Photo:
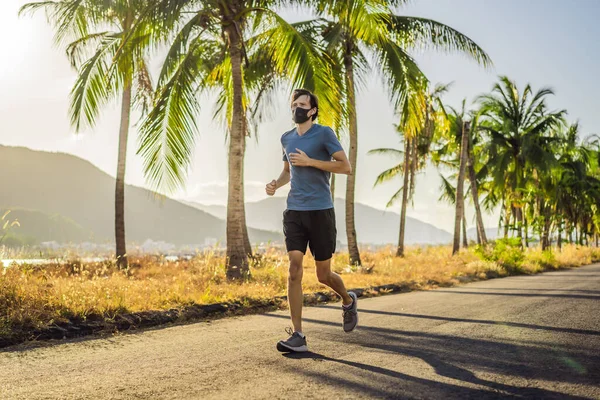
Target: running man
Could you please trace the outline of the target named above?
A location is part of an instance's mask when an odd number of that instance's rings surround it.
[[[291,105],[292,117],[296,127],[281,136],[284,166],[280,176],[266,185],[266,193],[272,197],[278,189],[291,181],[291,187],[287,200],[287,207],[283,216],[283,227],[289,259],[288,300],[293,328],[288,339],[278,342],[277,349],[282,352],[308,352],[306,337],[302,330],[302,317],[303,295],[302,291],[303,259],[308,245],[315,260],[318,280],[332,289],[342,298],[343,320],[343,330],[350,333],[356,326],[358,321],[357,310],[357,296],[352,292],[348,292],[340,276],[331,271],[331,259],[336,247],[336,228],[334,207],[330,190],[330,173],[347,174],[352,173],[352,168],[341,145],[332,129],[314,122],[318,115],[318,98],[308,90],[298,89],[293,92]]]

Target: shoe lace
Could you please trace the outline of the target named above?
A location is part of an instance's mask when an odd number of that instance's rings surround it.
[[[343,320],[345,323],[349,323],[352,322],[353,317],[355,313],[354,310],[350,309],[343,309]]]
[[[288,335],[292,336],[294,332],[293,328],[289,327],[286,327],[285,330]]]

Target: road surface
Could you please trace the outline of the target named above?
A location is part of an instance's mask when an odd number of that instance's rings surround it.
[[[275,350],[276,341],[286,337],[284,329],[289,323],[286,311],[148,330],[105,338],[87,338],[37,346],[19,346],[0,351],[0,399],[210,399],[399,398],[480,399],[495,398],[600,399],[600,264],[577,269],[479,282],[452,288],[384,296],[359,301],[359,326],[355,332],[346,335],[342,330],[340,304],[305,308],[305,331],[311,352],[303,355],[282,355]]]

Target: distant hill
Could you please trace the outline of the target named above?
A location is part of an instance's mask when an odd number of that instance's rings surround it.
[[[89,162],[72,155],[37,151],[19,147],[0,146],[0,209],[19,209],[23,218],[21,229],[35,236],[37,240],[55,239],[103,242],[114,241],[114,193],[115,179],[100,170]],[[142,188],[127,185],[125,192],[126,235],[127,241],[140,243],[148,240],[163,241],[177,245],[193,244],[200,245],[215,239],[225,242],[225,221],[198,209],[168,198],[158,199],[152,192]],[[282,241],[280,230],[273,232],[257,229],[249,229],[250,238],[253,243],[269,241]],[[48,224],[53,218],[57,225],[53,231],[48,229]]]
[[[14,242],[21,242],[25,244],[37,244],[48,241],[54,241],[62,243],[90,241],[93,237],[92,231],[85,229],[76,222],[68,218],[58,214],[48,214],[40,211],[19,209],[13,208],[7,218],[10,221],[17,220],[20,224],[10,228],[4,242],[5,244],[10,238]],[[8,210],[0,209],[0,215],[3,215]]]
[[[357,236],[360,243],[377,245],[397,243],[398,239],[400,215],[394,212],[378,210],[360,203],[356,203],[355,208]],[[286,199],[282,197],[273,197],[257,202],[246,204],[247,224],[254,228],[268,230],[282,230],[282,214],[286,207]],[[452,242],[452,235],[442,229],[407,216],[406,235],[406,244],[446,244]],[[345,205],[343,199],[336,199],[335,204],[338,239],[342,244],[347,244],[345,224]],[[226,214],[226,207],[216,205],[204,205],[191,202],[186,203],[222,219]]]

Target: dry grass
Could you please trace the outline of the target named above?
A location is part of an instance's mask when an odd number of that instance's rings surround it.
[[[270,249],[251,264],[251,281],[242,284],[226,282],[224,261],[220,254],[207,251],[188,261],[170,262],[160,258],[148,257],[131,260],[132,265],[128,271],[120,271],[110,262],[82,264],[78,262],[58,265],[12,267],[4,270],[0,280],[0,337],[19,331],[27,331],[71,318],[85,318],[93,315],[111,318],[120,313],[175,308],[195,303],[203,304],[246,299],[266,299],[285,294],[287,278],[287,259],[285,253]],[[542,270],[585,265],[600,260],[600,250],[584,247],[566,246],[561,253],[551,253],[533,249],[525,252],[512,248],[463,251],[455,257],[451,257],[451,249],[447,247],[411,248],[404,259],[394,257],[394,248],[372,252],[365,249],[362,254],[364,267],[358,269],[349,266],[347,253],[334,256],[332,269],[342,275],[348,288],[364,287],[395,283],[405,283],[416,289],[426,289],[433,286],[450,286],[460,282],[516,273],[534,273]],[[303,288],[306,293],[326,290],[317,280],[311,257],[306,257]],[[517,265],[511,265],[517,258]]]

